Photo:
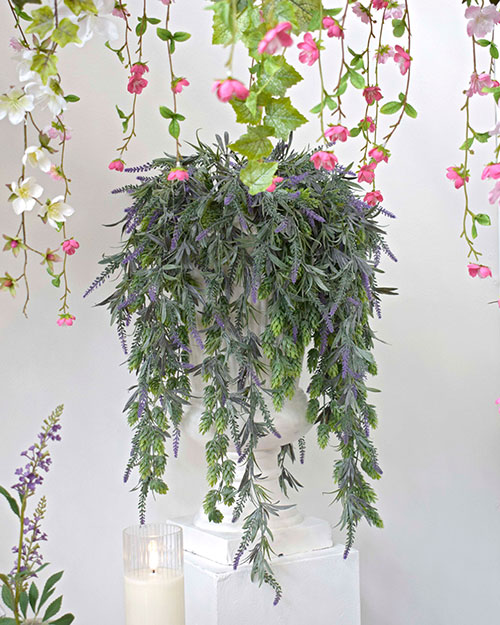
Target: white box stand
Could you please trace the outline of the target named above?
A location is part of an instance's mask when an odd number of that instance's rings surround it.
[[[360,625],[359,564],[358,552],[352,549],[347,560],[343,559],[343,545],[337,545],[333,547],[274,559],[272,565],[276,576],[283,589],[283,596],[278,606],[273,606],[274,592],[264,584],[261,588],[250,582],[250,565],[241,565],[236,572],[230,566],[218,564],[189,552],[185,552],[186,625]]]

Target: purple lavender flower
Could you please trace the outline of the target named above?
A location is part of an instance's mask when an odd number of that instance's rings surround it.
[[[180,441],[180,436],[181,434],[179,428],[175,428],[173,436],[173,447],[174,457],[177,458],[178,456]]]
[[[206,237],[209,232],[209,229],[204,229],[198,234],[195,240],[197,242],[201,241],[202,240]]]
[[[225,325],[224,322],[221,317],[217,314],[216,315],[215,313],[214,318],[218,326],[222,329],[224,329]]]
[[[204,350],[204,344],[199,333],[197,329],[193,327],[190,331],[194,339],[198,346],[201,350]]]
[[[244,217],[240,214],[238,217],[240,225],[243,231],[248,232],[248,226]]]
[[[142,252],[144,248],[144,245],[141,245],[138,247],[125,257],[121,262],[123,266],[136,259]]]
[[[225,206],[229,205],[232,201],[234,197],[234,195],[232,194],[228,194],[224,199],[224,206]]]
[[[177,223],[176,225],[173,234],[170,247],[170,251],[172,251],[176,249],[180,236],[180,230]]]
[[[274,233],[279,233],[283,232],[286,228],[288,224],[288,221],[285,219],[275,228]]]

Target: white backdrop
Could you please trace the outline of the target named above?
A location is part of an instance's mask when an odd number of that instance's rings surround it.
[[[385,476],[377,485],[385,530],[360,527],[357,543],[361,556],[363,625],[494,625],[500,613],[500,420],[493,402],[500,393],[498,345],[499,309],[486,303],[497,298],[498,280],[476,281],[467,277],[465,247],[458,239],[463,198],[445,178],[446,167],[458,162],[464,120],[459,112],[469,72],[469,42],[459,0],[418,0],[413,2],[414,76],[410,102],[420,111],[418,121],[408,120],[392,145],[393,163],[380,167],[385,206],[399,217],[389,224],[389,241],[400,262],[384,261],[385,284],[399,287],[400,296],[384,301],[382,320],[375,325],[382,342],[375,348],[380,372],[375,385],[384,391],[375,397],[381,424],[375,435]],[[117,220],[126,200],[108,193],[125,178],[106,169],[119,142],[120,128],[113,111],[114,103],[127,106],[126,78],[113,56],[94,40],[83,50],[62,53],[66,91],[82,96],[66,117],[75,134],[69,145],[67,170],[74,181],[71,202],[76,209],[70,228],[82,245],[71,263],[75,327],[59,328],[56,324],[54,293],[41,267],[32,264],[33,289],[29,320],[21,317],[21,300],[1,293],[0,336],[0,483],[12,485],[19,452],[30,444],[41,420],[56,404],[64,401],[63,442],[53,449],[54,467],[48,478],[47,559],[67,572],[62,584],[66,609],[75,612],[78,623],[122,625],[121,528],[136,522],[136,497],[121,481],[128,454],[129,431],[121,411],[131,382],[115,334],[103,309],[90,306],[106,294],[106,287],[89,302],[80,296],[98,272],[97,260],[117,242],[118,230],[99,227]],[[180,45],[175,60],[177,73],[188,77],[192,85],[179,101],[187,118],[184,136],[192,140],[197,128],[205,141],[226,129],[236,136],[231,109],[209,94],[213,79],[224,75],[225,52],[208,47],[210,15],[197,0],[177,0],[174,12],[175,28],[194,32],[190,42]],[[156,107],[170,102],[164,49],[159,41],[146,53],[151,62],[150,84],[140,97],[139,138],[133,145],[129,163],[139,164],[173,148]],[[183,440],[179,460],[170,462],[169,473],[170,493],[149,506],[150,520],[186,514],[195,509],[205,490],[201,451]],[[307,511],[337,521],[340,510],[321,492],[331,490],[330,475],[335,451],[319,452],[310,439],[306,466],[297,471],[306,488],[298,498]],[[16,179],[22,150],[19,128],[0,121],[0,169],[2,182]],[[0,8],[1,74],[0,92],[15,81],[15,67],[8,61],[11,18],[5,7]],[[9,568],[15,529],[6,506],[0,504],[0,571]],[[496,222],[481,239],[485,260],[498,276]],[[14,219],[3,189],[0,233],[13,231]],[[487,184],[479,182],[473,189],[474,210],[486,212]],[[311,123],[296,134],[298,146],[314,140],[319,130]],[[295,88],[294,98],[309,107],[310,83]],[[483,104],[480,132],[493,127],[491,107]],[[5,253],[1,258],[0,273],[14,265]],[[397,95],[398,86],[386,85]]]

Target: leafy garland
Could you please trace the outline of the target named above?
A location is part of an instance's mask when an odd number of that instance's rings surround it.
[[[374,506],[376,496],[367,478],[378,479],[381,473],[369,430],[378,423],[373,406],[368,402],[366,376],[377,372],[371,351],[373,338],[368,319],[379,309],[379,295],[393,291],[377,286],[378,262],[382,251],[392,256],[376,220],[381,213],[393,217],[378,205],[372,208],[354,194],[359,188],[350,172],[315,170],[308,153],[296,154],[280,143],[271,156],[278,164],[280,180],[263,193],[251,196],[239,176],[246,162],[230,148],[227,135],[214,149],[200,143],[192,156],[184,158],[181,165],[190,174],[187,181],[168,181],[168,174],[178,157],[165,157],[139,169],[138,183],[115,190],[129,194],[134,201],[125,211],[122,229],[124,241],[121,251],[103,259],[104,270],[89,289],[88,294],[113,275],[113,291],[103,302],[109,309],[137,383],[125,407],[133,432],[132,449],[124,480],[137,468],[140,518],[144,522],[148,492],[166,494],[167,439],[172,439],[173,451],[177,456],[184,406],[190,401],[192,375],[201,376],[205,384],[200,431],[206,435],[207,478],[210,488],[204,500],[205,513],[214,523],[222,520],[219,504],[234,506],[234,520],[248,503],[253,511],[245,518],[243,539],[234,566],[244,557],[252,563],[252,579],[272,585],[279,601],[281,590],[268,561],[273,547],[267,519],[280,511],[256,478],[259,473],[254,454],[259,438],[275,431],[267,401],[279,410],[293,395],[306,352],[311,378],[307,419],[317,425],[318,443],[324,449],[333,435],[340,455],[334,466],[335,500],[343,504],[340,526],[347,529],[346,556],[353,542],[356,527],[362,518],[379,527],[383,524]],[[259,299],[266,303],[269,322],[260,336],[249,331],[249,322]],[[284,493],[288,484],[297,487],[284,463],[288,455],[293,461],[295,453],[292,445],[283,447],[279,455]],[[240,484],[234,484],[235,463],[226,456],[230,443],[235,445],[246,475]],[[237,361],[238,374],[234,379],[229,372],[229,359]],[[203,355],[201,363],[192,357],[196,345]],[[128,330],[133,334],[128,352]],[[150,176],[141,173],[159,169]]]

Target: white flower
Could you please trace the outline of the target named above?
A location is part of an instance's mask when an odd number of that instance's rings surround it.
[[[64,202],[64,196],[61,195],[56,197],[47,204],[45,216],[49,224],[54,228],[58,228],[60,223],[65,222],[67,217],[71,216],[74,212],[74,209]]]
[[[19,62],[17,67],[18,71],[19,81],[24,82],[30,80],[40,80],[39,74],[31,69],[31,67],[35,53],[35,50],[24,50],[19,54],[18,58]]]
[[[12,88],[9,93],[0,95],[0,120],[7,116],[10,122],[15,125],[19,124],[24,120],[26,112],[32,111],[34,108],[34,99],[33,95],[27,95],[22,89],[16,88]]]
[[[22,162],[24,166],[28,163],[33,167],[38,167],[42,172],[46,173],[50,171],[52,164],[46,152],[39,146],[31,146],[26,149],[25,153],[22,158]]]
[[[99,14],[95,15],[88,13],[79,21],[79,28],[78,35],[81,41],[76,47],[81,47],[93,37],[94,33],[100,35],[107,41],[112,41],[119,38],[119,33],[117,25],[117,18],[111,14],[115,6],[114,0],[95,0],[94,3]]]
[[[15,181],[11,185],[12,194],[16,196],[13,200],[13,209],[16,214],[19,215],[26,211],[31,211],[34,207],[36,203],[36,198],[39,198],[43,192],[43,188],[37,184],[35,178],[29,177],[22,180],[19,185]]]
[[[39,105],[43,108],[48,108],[54,117],[60,115],[63,111],[67,109],[67,103],[63,96],[54,92],[50,85],[43,85],[37,82],[31,82],[26,85],[26,91],[30,93],[36,100],[38,105]]]

